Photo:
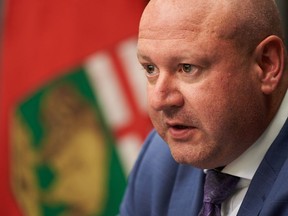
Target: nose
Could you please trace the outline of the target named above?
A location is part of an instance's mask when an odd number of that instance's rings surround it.
[[[155,83],[152,83],[148,84],[148,101],[151,108],[157,111],[161,111],[169,109],[183,106],[184,102],[184,99],[179,87],[179,82],[176,77],[172,75],[162,74],[160,74]]]

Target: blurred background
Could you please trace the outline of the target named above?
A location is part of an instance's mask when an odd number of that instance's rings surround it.
[[[148,0],[63,0],[59,1],[55,0],[0,0],[0,207],[0,216],[113,216],[117,214],[127,181],[127,177],[137,156],[142,143],[152,127],[146,112],[145,78],[136,58],[136,43],[139,19]],[[288,0],[277,0],[282,15],[287,37],[288,14]]]

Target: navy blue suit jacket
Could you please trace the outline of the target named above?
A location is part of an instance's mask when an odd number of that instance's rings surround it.
[[[203,185],[204,175],[203,171],[192,166],[177,164],[172,157],[169,149],[167,145],[159,136],[155,131],[151,132],[144,145],[137,161],[129,178],[129,183],[121,206],[120,215],[123,216],[197,216],[202,204],[203,194]],[[288,120],[266,154],[252,180],[249,188],[238,213],[239,216],[255,216],[259,215],[266,216],[288,216]]]

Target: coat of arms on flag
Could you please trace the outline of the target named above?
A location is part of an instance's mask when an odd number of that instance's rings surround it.
[[[127,164],[130,156],[135,157],[142,141],[148,131],[136,126],[137,122],[148,123],[148,119],[144,109],[145,99],[144,88],[138,85],[138,99],[129,102],[129,98],[125,94],[125,89],[132,89],[120,80],[127,79],[129,72],[125,72],[122,78],[117,78],[119,73],[113,63],[113,59],[108,51],[104,53],[97,53],[89,58],[82,67],[77,68],[67,73],[58,79],[48,84],[17,106],[13,115],[13,122],[11,130],[12,144],[12,184],[16,199],[27,216],[48,215],[54,216],[61,215],[112,215],[117,213],[125,188],[127,175],[132,164]],[[124,52],[133,54],[135,50],[135,40],[129,40],[117,48],[125,46]],[[136,73],[133,82],[137,79],[143,79],[135,62],[126,66]],[[122,62],[125,66],[125,54],[118,49],[119,58],[124,58]],[[128,138],[134,138],[133,142]],[[133,96],[137,98],[137,93]]]

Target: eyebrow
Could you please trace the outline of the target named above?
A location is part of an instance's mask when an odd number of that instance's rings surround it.
[[[137,53],[137,55],[138,59],[145,60],[150,62],[154,62],[153,61],[150,57],[146,55],[142,55],[141,53]],[[170,58],[174,61],[182,61],[183,59],[192,58],[188,55],[186,56],[181,56],[183,57],[175,56],[171,56]]]
[[[148,61],[150,61],[151,63],[152,59],[151,58],[145,55],[143,55],[138,52],[137,53],[137,58],[140,59]]]

